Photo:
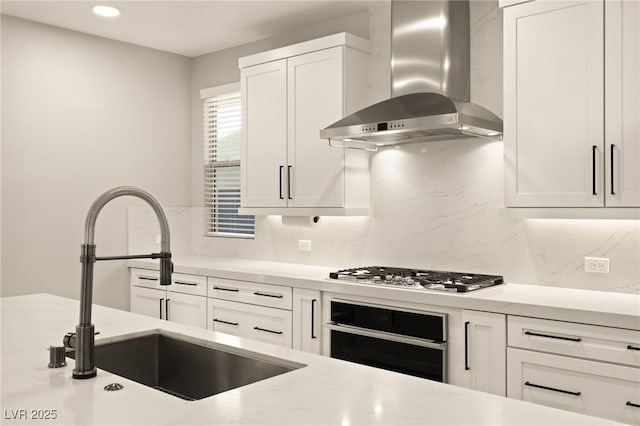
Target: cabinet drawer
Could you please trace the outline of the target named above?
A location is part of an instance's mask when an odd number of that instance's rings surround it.
[[[207,277],[203,276],[191,275],[174,273],[172,276],[172,283],[169,290],[175,292],[203,296],[207,296]]]
[[[640,367],[640,331],[558,321],[514,316],[508,316],[508,346],[534,350],[576,357],[610,362],[633,366]]]
[[[214,298],[283,309],[291,310],[292,306],[292,291],[291,287],[273,285],[244,281],[240,281],[209,277],[208,280],[208,296]]]
[[[292,340],[292,319],[290,311],[276,309],[210,298],[208,299],[209,309],[208,328],[213,330],[244,337],[250,338],[291,348]]]
[[[512,348],[507,349],[507,371],[508,379],[507,396],[548,406],[632,424],[640,425],[640,369],[617,365]]]
[[[130,268],[130,284],[133,286],[145,287],[150,288],[161,289],[165,290],[167,286],[160,286],[159,281],[159,271],[155,270],[140,269],[136,268]]]

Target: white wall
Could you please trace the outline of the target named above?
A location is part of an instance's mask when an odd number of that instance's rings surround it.
[[[500,213],[503,204],[503,151],[501,142],[489,142],[475,139],[418,144],[386,148],[375,154],[371,162],[371,185],[374,214],[369,218],[341,218],[323,217],[318,225],[311,227],[283,226],[278,216],[256,218],[256,240],[238,240],[203,237],[199,211],[195,215],[192,254],[226,256],[344,267],[376,264],[503,274],[511,282],[626,292],[640,292],[640,220],[528,220],[504,218]],[[495,2],[471,2],[471,99],[502,116],[502,13]],[[383,6],[371,12],[370,35],[374,45],[372,84],[377,90],[373,97],[379,98],[382,92],[380,82],[389,79],[379,66],[388,59],[388,7]],[[209,85],[229,82],[237,75],[228,71],[229,79],[215,78],[217,71],[226,67],[234,69],[236,57],[254,52],[248,47],[197,59],[194,68],[193,92]],[[610,275],[586,274],[583,269],[583,256],[601,256],[611,258]],[[194,166],[201,149],[199,116],[194,114],[193,132]],[[201,200],[201,172],[194,167],[193,200]],[[298,252],[297,239],[312,239],[312,252]]]
[[[155,195],[163,205],[185,206],[191,203],[190,88],[190,62],[188,58],[6,16],[2,16],[2,286],[2,296],[44,292],[75,298],[79,297],[80,281],[79,257],[86,213],[94,199],[107,189],[121,185],[139,186]],[[143,202],[129,198],[117,200],[105,207],[97,222],[96,239],[98,255],[126,254],[127,248],[127,206],[140,206]],[[129,305],[128,275],[123,261],[96,263],[93,298],[96,303],[126,309]]]

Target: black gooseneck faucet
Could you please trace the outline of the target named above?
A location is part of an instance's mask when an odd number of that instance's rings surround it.
[[[65,335],[64,341],[65,347],[72,347],[76,348],[75,367],[72,374],[74,379],[88,379],[96,376],[94,326],[91,322],[92,294],[93,286],[93,265],[96,261],[107,260],[148,258],[155,259],[160,259],[160,285],[170,285],[173,266],[171,259],[169,226],[163,210],[158,201],[150,193],[134,187],[123,186],[111,189],[97,198],[91,206],[85,222],[85,240],[81,247],[81,254],[80,259],[82,266],[79,323],[76,327],[76,332]],[[144,255],[135,255],[100,257],[95,257],[96,247],[94,243],[95,225],[99,212],[109,201],[122,196],[134,196],[146,201],[153,209],[160,223],[161,239],[161,252]]]

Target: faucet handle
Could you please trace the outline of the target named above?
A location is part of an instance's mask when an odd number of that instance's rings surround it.
[[[75,348],[76,346],[76,333],[74,332],[67,332],[63,338],[63,346],[67,348]],[[98,332],[93,333],[96,335],[100,334],[99,330]]]
[[[76,333],[74,332],[67,332],[63,338],[63,346],[67,348],[75,348],[76,346]]]

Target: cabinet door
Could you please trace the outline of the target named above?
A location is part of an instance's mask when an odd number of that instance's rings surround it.
[[[286,60],[280,60],[241,69],[242,128],[241,135],[241,207],[286,207],[285,181],[286,177],[287,107],[287,95]]]
[[[606,115],[605,122],[606,158],[606,202],[607,206],[640,207],[640,3],[636,1],[607,1],[605,5],[605,44],[605,95]]]
[[[343,110],[343,46],[327,49],[293,57],[288,59],[288,167],[287,171],[288,185],[289,207],[342,207],[344,203],[344,150],[329,147],[327,141],[319,138],[319,130],[342,118]]]
[[[504,9],[504,104],[505,204],[510,207],[583,207],[604,205],[604,166],[603,53],[603,1],[586,1],[554,2],[537,1],[514,6]]]
[[[169,321],[206,328],[206,317],[207,313],[206,302],[206,297],[172,292],[167,292],[166,312],[165,316]]]
[[[464,310],[462,314],[462,319],[465,329],[465,370],[462,383],[466,387],[503,396],[506,396],[506,318],[504,314]]]
[[[134,268],[130,268],[130,285],[133,286],[150,288],[160,290],[167,290],[167,288],[160,285],[159,280],[159,271],[155,270],[150,270]]]
[[[292,337],[291,326],[292,320],[291,311],[252,305],[210,298],[208,298],[209,314],[208,328],[217,331],[258,340],[291,348]]]
[[[293,330],[293,348],[313,353],[320,354],[321,350],[321,338],[320,334],[322,329],[320,316],[321,308],[320,304],[321,302],[320,291],[293,288],[293,322],[292,326]]]
[[[163,319],[165,318],[164,314],[166,295],[166,291],[134,286],[130,286],[130,311],[136,313],[156,318]]]
[[[518,349],[508,348],[508,397],[514,398],[562,409],[631,424],[640,425],[640,369],[636,368]]]

